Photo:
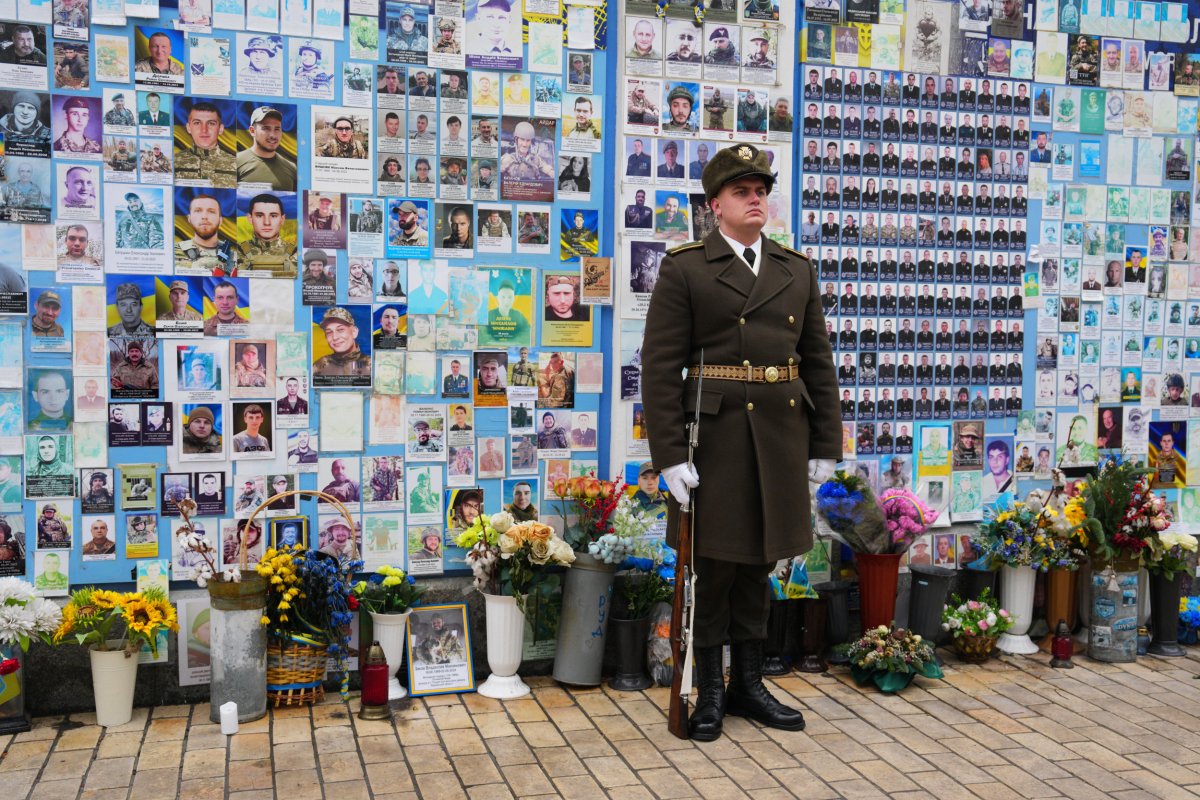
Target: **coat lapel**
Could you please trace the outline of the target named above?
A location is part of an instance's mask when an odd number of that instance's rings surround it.
[[[762,255],[762,264],[746,304],[741,313],[744,317],[767,302],[785,289],[794,279],[793,274],[786,264],[786,258],[769,239],[764,239],[761,249]]]
[[[718,231],[714,230],[704,241],[705,253],[708,261],[717,266],[716,279],[732,288],[743,296],[749,298],[757,282],[754,273],[734,253],[724,238]]]

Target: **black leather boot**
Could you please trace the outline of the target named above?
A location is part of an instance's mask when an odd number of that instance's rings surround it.
[[[689,718],[688,725],[690,738],[699,741],[713,741],[719,738],[722,732],[722,722],[725,711],[726,696],[723,663],[723,646],[697,648],[695,652],[695,659],[698,675],[698,695],[696,704]]]
[[[804,730],[805,723],[801,712],[783,705],[772,696],[763,684],[761,668],[764,644],[762,640],[750,640],[732,644],[731,678],[726,698],[726,712],[731,715],[745,717],[759,722],[766,726],[787,731]]]

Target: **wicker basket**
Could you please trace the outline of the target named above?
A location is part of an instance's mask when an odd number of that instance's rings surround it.
[[[967,663],[979,664],[984,663],[991,658],[997,638],[989,636],[974,636],[962,635],[953,640],[960,659]]]
[[[310,705],[320,702],[325,694],[323,683],[327,670],[328,644],[316,638],[295,634],[288,637],[269,636],[267,650],[267,699],[275,707]],[[290,490],[269,497],[252,513],[242,531],[243,537],[260,513],[272,503],[290,496],[313,496],[331,504],[343,517],[352,532],[356,528],[354,520],[347,509],[336,497],[317,490]],[[243,540],[241,548],[241,570],[247,570],[247,551]],[[352,558],[357,552],[355,536],[351,536]]]

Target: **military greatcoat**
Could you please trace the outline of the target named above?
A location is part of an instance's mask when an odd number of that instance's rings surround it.
[[[685,425],[692,418],[696,402],[696,381],[680,378],[686,368],[699,364],[702,348],[706,365],[798,368],[799,378],[790,382],[752,383],[704,378],[700,401],[700,444],[694,459],[701,480],[693,509],[695,555],[739,563],[764,564],[805,552],[812,546],[808,481],[808,459],[841,459],[842,439],[835,372],[814,267],[805,256],[764,238],[758,277],[734,252],[718,230],[702,241],[674,249],[665,259],[649,306],[642,352],[642,396],[653,464],[660,469],[688,461]],[[678,504],[669,505],[668,543],[675,546]]]

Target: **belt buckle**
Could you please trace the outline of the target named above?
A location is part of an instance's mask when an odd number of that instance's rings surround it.
[[[764,378],[767,383],[776,383],[779,379],[779,372],[778,368],[774,366],[770,366],[765,369],[764,374]]]

